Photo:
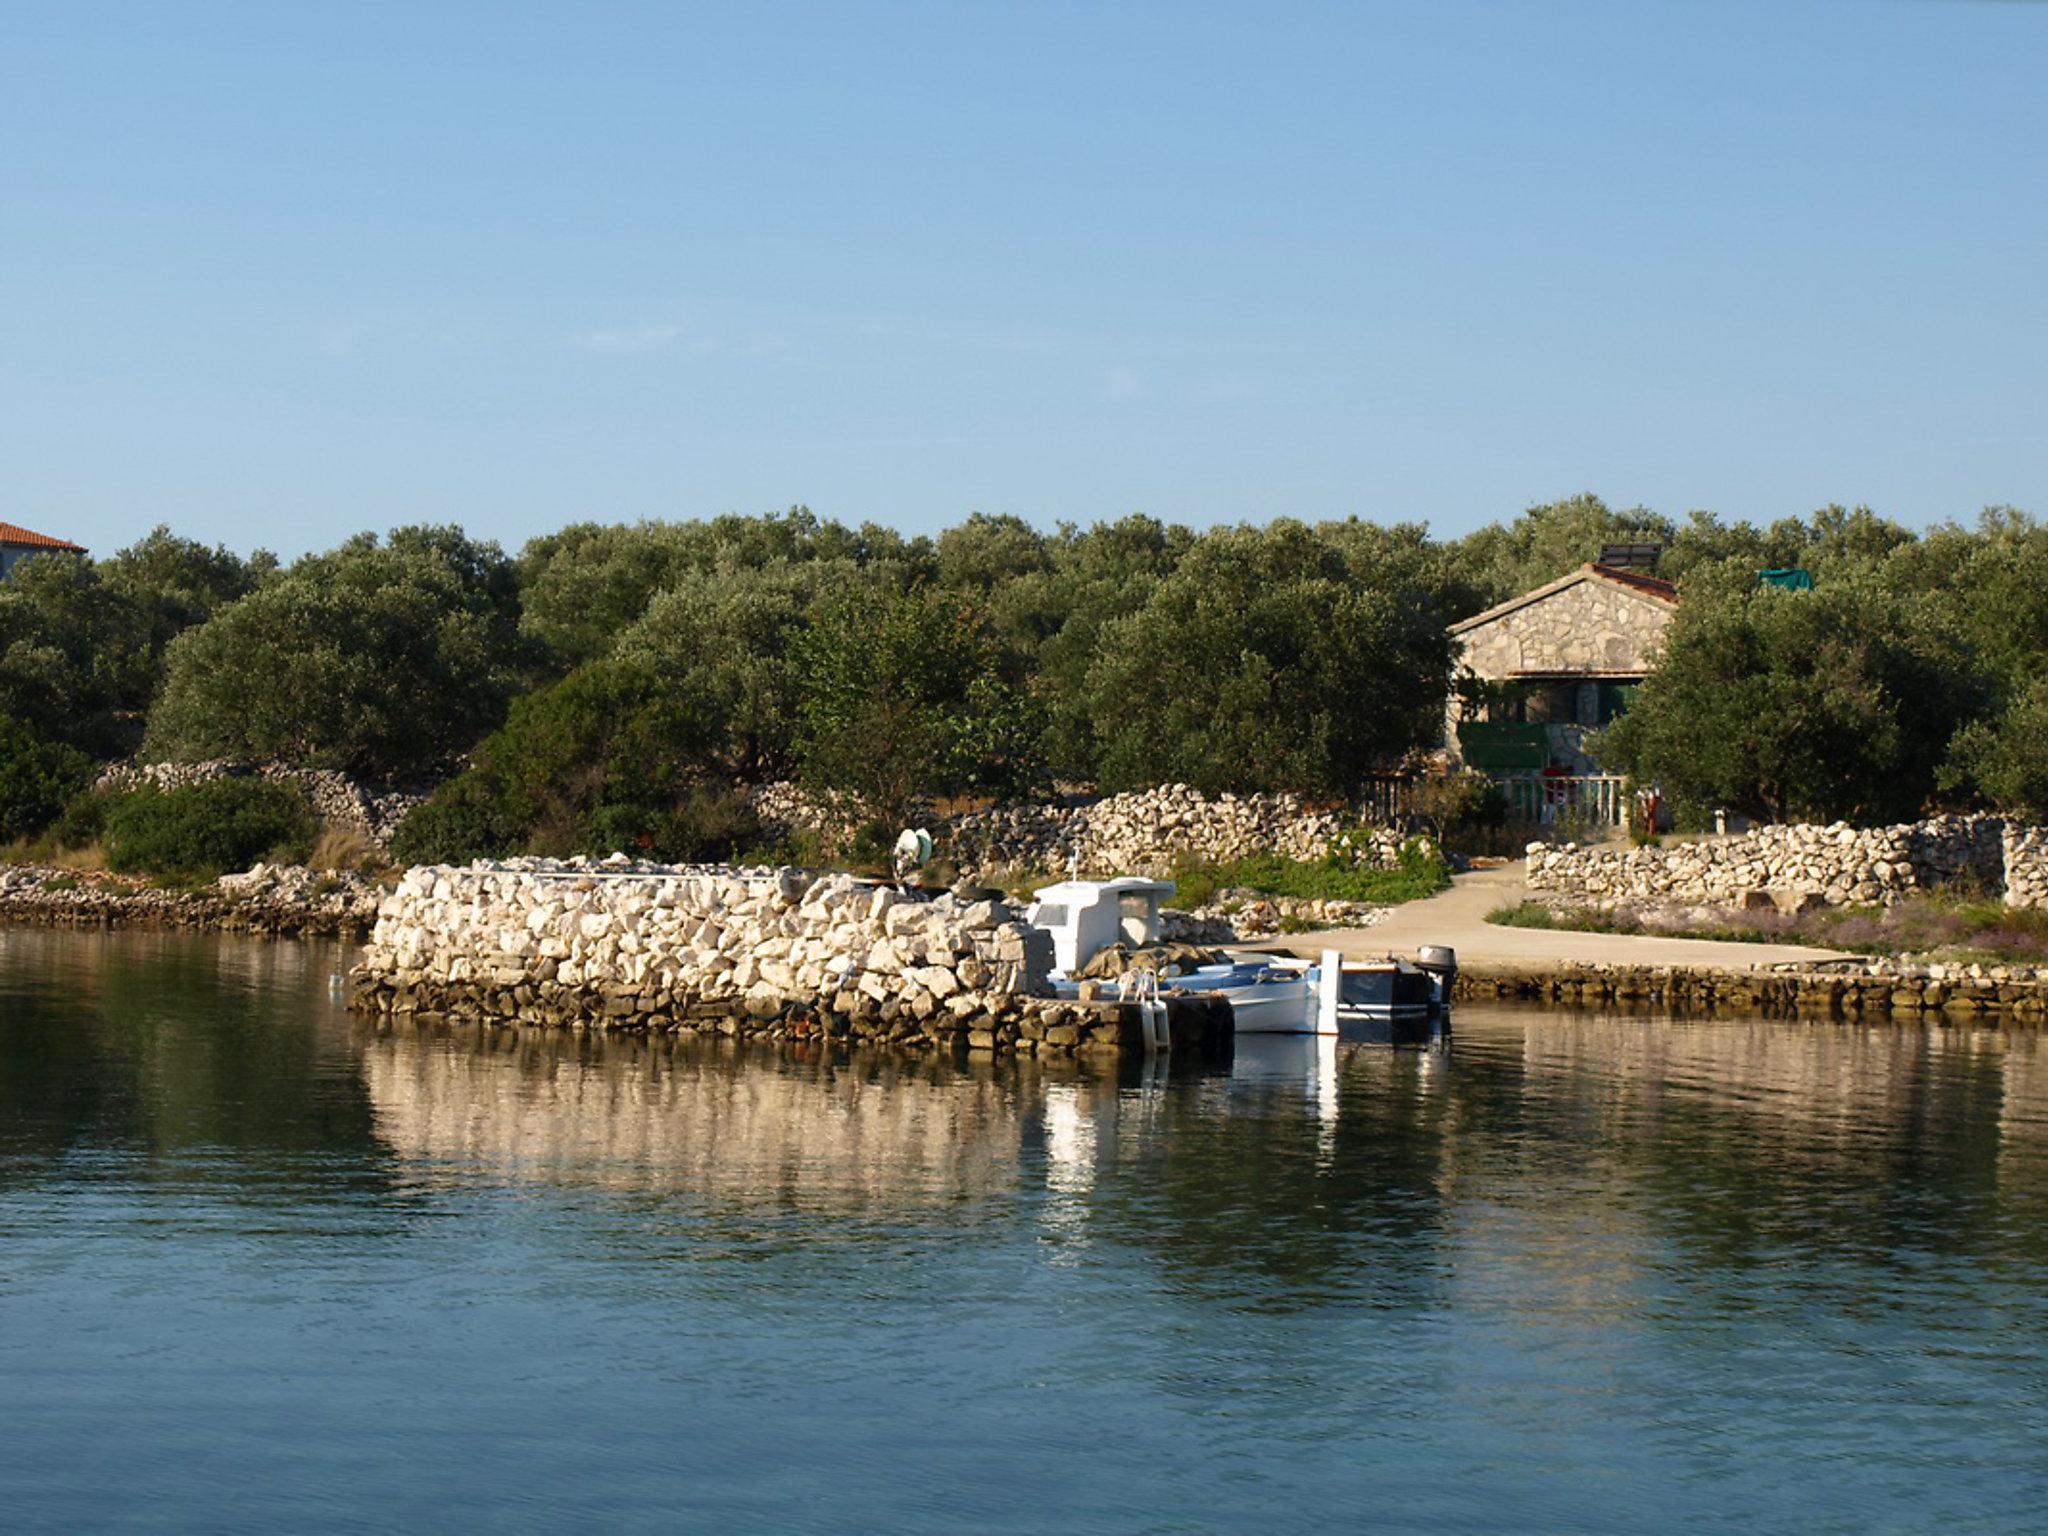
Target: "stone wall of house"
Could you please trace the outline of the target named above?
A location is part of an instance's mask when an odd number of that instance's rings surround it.
[[[407,814],[427,797],[418,793],[376,792],[339,770],[301,768],[284,764],[251,764],[219,760],[195,763],[116,763],[103,770],[95,784],[95,789],[118,790],[150,785],[160,789],[187,787],[231,777],[257,777],[297,783],[306,793],[318,820],[329,825],[358,832],[382,850],[388,850],[391,838]]]
[[[1613,581],[1589,576],[1549,596],[1526,604],[1461,634],[1463,665],[1484,679],[1504,679],[1527,673],[1646,674],[1653,669],[1651,657],[1672,617],[1673,606]]]
[[[1391,828],[1362,826],[1362,812],[1352,807],[1315,808],[1294,794],[1207,795],[1186,785],[1178,784],[1071,803],[1027,803],[927,820],[941,849],[972,877],[999,870],[1046,870],[1064,873],[1076,859],[1082,876],[1129,874],[1162,876],[1180,861],[1226,862],[1263,853],[1314,861],[1335,852],[1347,854],[1368,867],[1396,867],[1403,837]],[[768,785],[756,793],[756,812],[769,827],[805,826],[831,836],[844,834],[849,815],[843,807],[820,802],[792,785]]]
[[[1916,823],[1869,829],[1801,824],[1763,826],[1741,835],[1651,847],[1529,844],[1526,857],[1528,887],[1599,905],[1642,901],[1736,906],[1765,891],[1794,906],[1802,900],[1830,905],[1891,904],[1920,891],[1960,882],[2006,892],[2012,904],[2040,904],[2048,894],[2048,863],[2038,843],[2026,844],[2034,872],[2014,884],[2009,878],[2013,831],[2003,819],[1989,816],[1947,816]]]
[[[1124,1048],[1138,1042],[1138,1022],[1115,1004],[1095,1006],[1050,997],[1051,941],[1000,902],[916,898],[844,875],[814,876],[799,869],[637,866],[619,858],[604,862],[529,860],[411,870],[383,905],[355,975],[357,1006],[383,1013],[431,1013],[601,1027],[879,1040],[998,1049]],[[1206,1002],[1189,1001],[1180,1023],[1201,1028],[1229,1022]]]

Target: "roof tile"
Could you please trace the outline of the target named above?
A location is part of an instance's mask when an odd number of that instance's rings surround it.
[[[87,552],[84,547],[69,541],[36,532],[4,521],[0,521],[0,545],[50,550],[83,554]]]

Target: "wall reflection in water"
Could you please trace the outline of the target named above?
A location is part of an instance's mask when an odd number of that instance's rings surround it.
[[[1368,1265],[1382,1242],[1559,1271],[1607,1292],[1675,1240],[1690,1263],[1743,1264],[1799,1246],[1810,1253],[1987,1244],[2017,1256],[2039,1257],[2048,1206],[2048,1055],[2033,1032],[1659,1019],[1474,1007],[1461,1016],[1453,1050],[1417,1052],[1325,1041],[1246,1040],[1229,1066],[884,1056],[847,1059],[719,1040],[649,1040],[482,1028],[365,1027],[358,1048],[376,1136],[416,1177],[535,1182],[840,1209],[928,1211],[994,1197],[1025,1196],[1032,1220],[1063,1241],[1113,1231],[1195,1271],[1252,1269],[1281,1282],[1326,1285]]]

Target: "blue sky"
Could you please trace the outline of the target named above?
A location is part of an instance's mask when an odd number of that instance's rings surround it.
[[[1144,512],[1197,524],[1283,515],[1424,519],[1447,535],[1581,489],[1623,503],[1765,520],[1839,499],[1924,524],[2001,501],[2048,510],[2048,5],[1991,3],[1206,5],[86,5],[15,0],[0,48],[0,517],[111,550],[161,519],[202,538],[293,553],[404,520],[456,521],[511,546],[566,521],[764,511],[803,501],[822,515],[930,531],[977,509],[1051,523]]]

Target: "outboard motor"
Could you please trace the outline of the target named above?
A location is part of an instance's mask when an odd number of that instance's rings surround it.
[[[1458,968],[1455,949],[1440,945],[1426,945],[1418,949],[1417,966],[1431,976],[1435,1001],[1439,1011],[1448,1012]]]

